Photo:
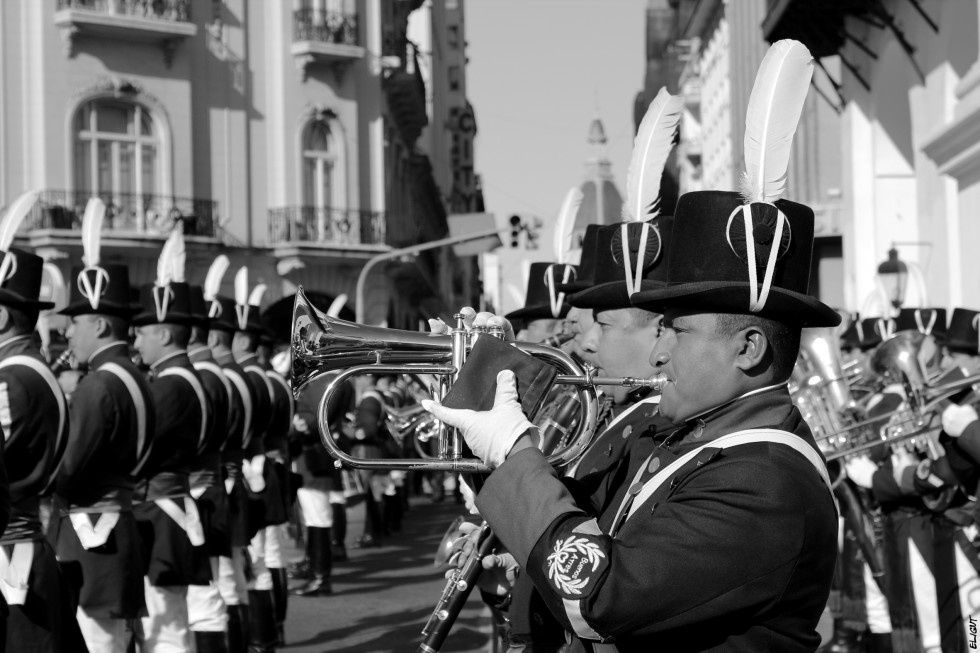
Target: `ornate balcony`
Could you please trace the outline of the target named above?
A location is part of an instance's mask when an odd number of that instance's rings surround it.
[[[293,15],[293,43],[291,48],[301,80],[306,81],[310,67],[315,64],[326,64],[332,68],[339,81],[350,64],[364,57],[365,49],[359,45],[358,20],[356,15],[308,8],[295,11]]]
[[[217,201],[154,195],[119,193],[98,193],[99,197],[106,203],[107,209],[103,228],[104,232],[123,238],[158,237],[166,236],[173,227],[177,219],[183,219],[186,236],[208,239],[225,240],[217,219]],[[40,193],[39,199],[21,227],[21,233],[35,237],[41,233],[59,232],[59,236],[70,235],[76,237],[80,234],[82,217],[91,192],[85,191],[67,191],[47,190]]]
[[[383,246],[385,242],[385,217],[383,213],[333,208],[320,208],[309,206],[294,206],[269,209],[269,244],[276,248],[285,245],[307,245],[331,248],[342,248],[350,246]]]
[[[60,29],[67,57],[74,57],[77,45],[77,36],[81,35],[99,38],[111,38],[157,44],[162,48],[166,66],[170,66],[175,49],[182,40],[197,34],[197,26],[190,22],[190,0],[57,0],[57,8],[54,22]]]

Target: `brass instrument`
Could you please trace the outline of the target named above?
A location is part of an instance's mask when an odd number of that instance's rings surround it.
[[[320,376],[340,370],[325,388],[318,413],[321,441],[335,459],[335,464],[364,469],[420,469],[483,473],[490,471],[481,460],[463,458],[462,436],[454,430],[440,424],[438,459],[356,459],[340,450],[330,436],[325,419],[329,398],[347,379],[360,374],[399,374],[434,375],[438,380],[437,399],[445,396],[457,376],[469,350],[480,333],[466,331],[459,315],[456,325],[448,335],[396,330],[372,327],[333,318],[312,306],[300,287],[294,304],[292,334],[292,379],[295,393]],[[543,345],[524,343],[512,343],[524,352],[546,360],[564,373],[557,376],[556,383],[575,386],[583,414],[567,447],[550,455],[547,460],[554,466],[566,464],[579,456],[588,445],[597,420],[596,385],[615,385],[660,389],[667,381],[664,374],[648,379],[594,377],[590,370],[584,370],[566,353]]]
[[[899,333],[882,343],[874,352],[870,361],[870,368],[884,384],[901,384],[908,400],[908,407],[853,423],[831,432],[814,435],[828,462],[866,451],[878,446],[906,443],[918,449],[923,449],[934,458],[937,454],[932,436],[941,428],[936,425],[938,415],[951,396],[980,382],[980,374],[946,383],[931,385],[927,374],[918,357],[925,335],[912,331]]]

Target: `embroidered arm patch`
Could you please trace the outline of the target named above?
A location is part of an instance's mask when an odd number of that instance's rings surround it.
[[[546,561],[548,578],[562,597],[569,599],[580,599],[589,594],[597,584],[609,562],[603,546],[603,536],[588,534],[570,533],[564,536],[556,538],[552,551],[547,557]]]

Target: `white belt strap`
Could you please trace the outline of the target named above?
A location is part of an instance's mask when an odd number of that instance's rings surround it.
[[[773,429],[749,429],[730,434],[706,443],[682,456],[661,470],[646,482],[633,501],[626,518],[629,519],[637,510],[663,483],[667,481],[681,468],[705,449],[722,449],[747,444],[764,442],[781,444],[789,447],[807,459],[821,477],[832,497],[833,492],[826,466],[819,454],[799,437],[784,431]],[[629,498],[628,494],[623,500],[617,514],[617,519],[612,523],[618,525]],[[638,482],[649,463],[642,465],[633,482]]]
[[[129,372],[117,363],[107,362],[98,368],[99,371],[105,371],[111,373],[122,381],[131,396],[137,413],[137,447],[138,457],[143,455],[147,431],[147,413],[143,395],[136,381]]]
[[[201,546],[206,542],[198,510],[194,501],[191,497],[183,497],[183,509],[172,499],[158,499],[153,502],[176,523],[187,534],[192,546]]]
[[[159,377],[170,376],[179,376],[187,381],[194,391],[198,399],[201,409],[201,424],[198,441],[199,448],[205,443],[207,434],[208,412],[208,407],[206,395],[202,384],[197,376],[189,370],[181,367],[170,367],[160,373]]]
[[[228,416],[230,419],[231,407],[231,399],[232,387],[231,383],[220,366],[211,361],[199,361],[193,363],[194,368],[199,371],[206,370],[210,372],[218,378],[224,388],[225,392],[228,397]]]
[[[32,541],[15,543],[8,554],[8,546],[0,546],[0,590],[8,605],[24,605],[29,588],[29,580],[34,554],[35,543]]]
[[[56,378],[50,368],[41,361],[35,358],[24,355],[15,355],[0,361],[0,369],[9,367],[15,365],[21,365],[29,368],[36,372],[48,385],[56,399],[58,405],[59,415],[59,421],[58,432],[59,436],[63,432],[67,417],[67,403],[65,399],[64,394]]]
[[[658,405],[661,398],[660,394],[638,401],[615,417],[602,431],[599,435],[593,438],[592,443],[595,443],[601,435],[609,431],[625,418],[641,407],[651,404]],[[581,454],[575,461],[573,465],[563,474],[569,477],[574,476],[582,459]]]
[[[246,371],[258,375],[262,378],[265,385],[271,401],[274,402],[275,398],[274,390],[271,382],[268,378],[265,371],[262,367],[253,364],[242,368]]]
[[[246,382],[236,370],[227,369],[225,371],[230,382],[235,386],[242,398],[244,409],[244,418],[243,445],[248,444],[247,440],[251,431],[252,415],[253,409],[248,386]]]
[[[87,550],[104,545],[113,529],[118,522],[120,512],[102,512],[94,526],[91,522],[89,513],[70,513],[69,518],[82,546]]]

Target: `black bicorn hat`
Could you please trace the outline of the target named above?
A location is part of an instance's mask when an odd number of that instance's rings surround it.
[[[192,320],[190,325],[209,329],[208,304],[204,298],[204,294],[203,287],[199,285],[189,285],[189,291],[190,312]]]
[[[945,308],[902,308],[894,319],[894,332],[905,331],[916,331],[925,335],[931,335],[940,343],[945,342],[947,331],[947,317]]]
[[[15,248],[11,248],[6,251],[0,251],[0,304],[14,308],[45,310],[53,308],[55,304],[49,301],[40,300],[44,262],[42,258],[31,253]]]
[[[582,242],[580,259],[576,269],[577,274],[575,279],[568,283],[558,284],[558,290],[569,295],[585,289],[591,286],[595,275],[598,249],[598,234],[603,226],[596,224],[591,224],[586,227]]]
[[[946,335],[945,346],[952,351],[960,351],[976,355],[980,353],[980,312],[969,309],[957,307],[953,310]]]
[[[802,327],[838,326],[842,318],[836,311],[808,294],[814,223],[813,211],[807,206],[783,199],[770,203],[759,202],[745,203],[740,193],[724,191],[693,191],[680,197],[677,204],[666,270],[667,284],[664,288],[639,291],[631,297],[632,305],[660,312],[669,307],[724,313],[755,314],[787,324]]]
[[[571,308],[566,299],[566,294],[560,290],[559,286],[573,281],[577,275],[576,267],[569,264],[540,262],[531,264],[528,282],[525,306],[505,315],[508,320],[520,319],[526,321],[541,319],[563,319]]]
[[[604,227],[600,230],[594,285],[568,298],[572,306],[597,310],[607,310],[629,308],[631,295],[636,292],[666,287],[666,254],[669,249],[674,220],[672,216],[661,216],[645,221],[631,221]]]
[[[40,300],[44,263],[43,259],[31,253],[12,247],[15,236],[36,203],[38,196],[37,191],[30,191],[18,197],[3,214],[3,219],[0,223],[0,304],[14,308],[46,310],[54,307],[54,303]]]
[[[177,324],[190,326],[193,321],[190,287],[184,280],[185,269],[185,250],[182,224],[178,223],[173,230],[162,248],[158,263],[157,278],[154,283],[141,286],[138,292],[138,304],[141,310],[133,319],[133,325],[138,326],[153,324]]]
[[[861,340],[859,333],[860,321],[860,315],[856,313],[852,313],[849,317],[847,328],[840,334],[840,347],[844,349],[860,348]]]
[[[235,320],[236,330],[259,335],[264,332],[265,328],[261,321],[261,303],[267,287],[263,282],[258,284],[253,288],[249,288],[248,271],[247,266],[241,266],[236,274],[235,283]]]
[[[71,277],[77,281],[71,289],[71,295],[68,305],[60,312],[64,315],[73,316],[88,314],[112,315],[129,319],[140,311],[140,306],[132,304],[131,297],[128,267],[120,264],[106,264],[106,265],[86,267],[76,266],[72,268]]]

